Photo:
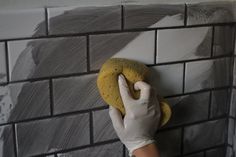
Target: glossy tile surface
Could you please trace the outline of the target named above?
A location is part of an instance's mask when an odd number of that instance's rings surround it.
[[[224,90],[220,90],[212,91],[211,102],[211,110],[210,117],[212,118],[222,116],[227,114],[227,112],[229,105],[230,102],[229,101],[230,92],[229,89],[222,89]]]
[[[181,94],[182,93],[183,83],[183,64],[173,64],[169,65],[164,65],[151,67],[151,74],[150,81],[151,85],[157,89],[158,93],[164,96],[177,94]]]
[[[6,63],[5,48],[5,44],[2,42],[0,42],[0,84],[6,82],[7,80],[6,67]]]
[[[77,77],[72,77],[59,79],[55,79],[53,80],[54,100],[54,110],[55,114],[57,114],[76,111],[90,109],[103,106],[106,106],[106,104],[102,99],[98,91],[98,89],[96,83],[97,75],[88,75]]]
[[[188,8],[187,13],[188,16],[187,21],[187,25],[207,24],[214,23],[223,23],[232,22],[236,20],[236,14],[235,7],[236,3],[231,1],[224,1],[220,2],[213,2],[215,3],[210,2],[206,3],[202,2],[203,3],[188,4]]]
[[[13,41],[9,43],[9,53],[10,75],[10,80],[19,80],[33,78],[37,78],[53,76],[85,72],[87,67],[86,60],[86,41],[85,37],[72,37],[70,38],[65,38],[45,39],[31,40]]]
[[[214,29],[215,32],[214,33],[213,54],[214,56],[225,55],[233,53],[234,49],[234,38],[235,28],[232,26],[216,26]]]
[[[91,157],[123,157],[123,145],[119,142],[115,142],[117,143],[112,143],[98,146],[92,147],[87,148],[71,152],[61,154],[57,154],[58,157]]]
[[[193,59],[204,58],[210,57],[211,53],[212,30],[210,27],[197,27],[195,28],[173,29],[166,29],[157,31],[157,54],[156,59],[158,64],[159,63],[177,61]]]
[[[223,144],[225,140],[226,122],[225,118],[220,120],[216,120],[194,125],[186,127],[184,130],[184,151],[185,153],[189,153],[194,151],[199,150],[217,145]],[[204,142],[204,146],[203,144]]]
[[[163,157],[175,156],[180,155],[181,136],[181,130],[179,129],[175,129],[173,130],[162,132],[157,133],[156,138],[157,142],[157,146],[160,152],[160,156]]]
[[[208,92],[203,92],[205,93],[194,94],[178,97],[168,98],[167,100],[169,103],[171,107],[172,111],[172,115],[170,120],[168,124],[167,123],[167,127],[172,126],[178,125],[182,125],[187,123],[191,123],[199,121],[206,120],[208,117],[209,102],[210,98],[210,93]]]
[[[79,114],[81,115],[69,116],[65,117],[48,119],[44,120],[40,120],[32,122],[24,123],[17,124],[18,151],[18,156],[21,157],[30,156],[54,151],[76,147],[84,145],[88,145],[90,140],[89,133],[89,114]]]
[[[16,10],[4,10],[0,11],[0,22],[1,20],[0,27],[0,39],[20,38],[24,37],[41,36],[46,35],[46,30],[44,20],[45,22],[45,12],[43,8],[42,9]],[[41,25],[40,26],[40,27],[37,26]]]
[[[29,82],[12,84],[5,86],[0,86],[0,123],[3,123],[28,119],[45,116],[50,115],[50,108],[49,89],[49,85],[48,81],[40,81],[38,82],[31,83]]]
[[[51,8],[48,10],[49,14],[49,33],[52,34],[63,34],[92,32],[99,31],[120,30],[121,28],[121,6],[106,6],[102,7],[81,7],[75,8],[77,7],[65,8]]]
[[[125,29],[138,28],[146,28],[161,27],[182,26],[184,25],[184,12],[185,8],[183,4],[177,5],[153,4],[151,5],[130,5],[124,6],[124,27]]]
[[[154,62],[154,38],[155,34],[154,31],[145,31],[147,32],[143,32],[121,33],[110,34],[98,35],[94,35],[90,36],[90,68],[93,70],[99,69],[104,62],[111,57],[120,58],[125,58],[134,60],[147,64],[153,64]]]
[[[185,91],[186,92],[196,91],[198,90],[210,88],[226,86],[229,85],[230,77],[229,79],[230,67],[230,59],[228,58],[224,58],[222,59],[208,60],[200,61],[190,62],[186,64]]]
[[[11,125],[7,125],[5,126],[1,126],[0,129],[0,156],[3,157],[15,157],[14,152],[13,134],[13,131]]]
[[[111,120],[109,116],[109,111],[107,108],[106,110],[102,110],[96,111],[93,112],[93,126],[94,132],[93,134],[94,138],[94,142],[100,142],[114,139],[118,138],[112,124]]]

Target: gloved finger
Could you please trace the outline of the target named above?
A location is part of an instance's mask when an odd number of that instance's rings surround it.
[[[145,82],[141,81],[139,81],[135,83],[134,86],[135,90],[140,90],[140,98],[138,99],[145,99],[145,100],[150,98],[151,88],[151,86]]]
[[[125,78],[121,73],[118,78],[118,81],[120,93],[123,103],[125,107],[125,109],[127,109],[127,105],[129,102],[130,101],[134,100],[133,99],[130,92],[128,85]]]
[[[123,123],[123,119],[121,114],[119,110],[112,106],[110,106],[109,109],[109,113],[111,120],[113,124],[113,126],[116,131],[120,131],[123,130],[124,126]]]

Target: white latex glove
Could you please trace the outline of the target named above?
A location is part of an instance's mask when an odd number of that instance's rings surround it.
[[[134,90],[140,90],[140,99],[133,99],[131,95],[127,84],[125,79],[123,75],[119,75],[118,81],[119,85],[120,92],[122,99],[126,112],[124,119],[119,110],[111,106],[110,107],[109,113],[115,130],[122,143],[126,146],[129,151],[131,157],[134,150],[155,142],[154,139],[155,134],[159,126],[160,118],[160,114],[161,116],[160,110],[159,103],[155,95],[149,84],[141,81],[136,82],[134,86]]]

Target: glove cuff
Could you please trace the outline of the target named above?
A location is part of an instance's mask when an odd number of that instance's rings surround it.
[[[138,141],[127,144],[126,147],[128,148],[129,152],[129,156],[132,157],[133,151],[137,149],[156,142],[154,141],[156,140],[144,140],[142,141]]]

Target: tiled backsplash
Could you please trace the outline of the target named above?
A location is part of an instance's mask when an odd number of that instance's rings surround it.
[[[101,66],[108,58],[119,57],[137,60],[149,66],[152,72],[150,82],[170,103],[173,113],[170,123],[158,131],[156,137],[158,146],[162,157],[178,157],[182,156],[191,157],[235,157],[236,147],[236,55],[235,44],[236,2],[226,1],[228,2],[214,2],[179,4],[131,5],[94,7],[79,7],[47,8],[27,10],[0,11],[0,138],[0,157],[27,157],[34,156],[57,157],[128,157],[126,149],[120,142],[113,129],[108,113],[108,107],[101,98],[96,87],[97,74]]]

